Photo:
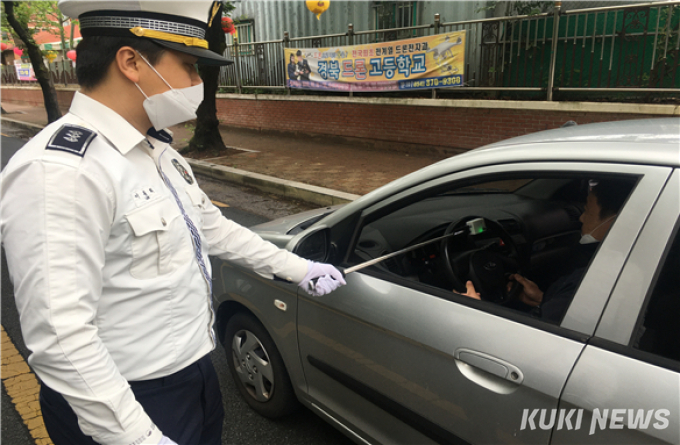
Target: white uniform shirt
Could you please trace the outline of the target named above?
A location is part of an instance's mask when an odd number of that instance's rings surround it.
[[[157,443],[161,434],[135,399],[127,381],[154,379],[183,369],[213,349],[211,301],[206,280],[199,267],[189,231],[175,199],[159,173],[160,167],[173,185],[187,214],[201,233],[204,263],[210,271],[209,254],[240,263],[263,275],[301,281],[308,270],[306,261],[265,241],[248,230],[223,217],[198,186],[186,161],[167,144],[142,135],[117,113],[83,94],[76,93],[69,114],[47,127],[16,153],[2,173],[0,205],[0,228],[21,321],[23,337],[31,353],[28,361],[45,384],[62,394],[78,414],[80,428],[98,442],[108,444]],[[67,123],[97,133],[83,149],[55,150],[53,138]],[[79,146],[88,131],[81,135],[62,132]]]

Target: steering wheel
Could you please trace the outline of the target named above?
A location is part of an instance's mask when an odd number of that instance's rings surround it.
[[[510,289],[507,288],[508,276],[514,273],[521,273],[517,246],[505,229],[498,223],[486,218],[475,216],[468,216],[452,223],[447,228],[444,235],[450,235],[443,239],[441,243],[442,260],[444,264],[442,268],[446,276],[453,285],[455,292],[465,293],[466,289],[465,282],[470,279],[483,300],[503,303],[513,299],[520,293],[521,286],[517,281],[513,281]],[[479,228],[477,233],[472,233],[472,228],[468,226],[468,222],[478,219],[476,227],[486,227],[483,231]]]

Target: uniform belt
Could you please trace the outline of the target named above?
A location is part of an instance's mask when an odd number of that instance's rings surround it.
[[[131,388],[135,391],[154,388],[158,388],[177,384],[189,379],[197,372],[202,372],[201,369],[210,365],[210,355],[208,354],[203,357],[192,364],[170,375],[154,379],[139,381],[129,381]]]

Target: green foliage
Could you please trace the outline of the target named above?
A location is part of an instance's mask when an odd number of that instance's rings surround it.
[[[236,8],[231,1],[224,1],[222,2],[223,10],[223,16],[230,16],[231,12]]]
[[[679,13],[677,14],[674,6],[668,6],[664,8],[660,8],[660,12],[659,23],[660,23],[656,48],[657,55],[656,57],[656,61],[660,61],[667,56],[669,50],[673,47],[672,43],[677,41],[678,35],[678,22],[680,18],[680,9],[676,11]]]
[[[658,37],[656,42],[654,66],[651,78],[642,79],[645,85],[649,82],[663,86],[666,81],[670,82],[671,87],[675,86],[673,76],[675,72],[672,67],[677,65],[678,52],[671,50],[674,48],[673,43],[677,42],[680,17],[680,9],[676,10],[675,6],[668,6],[659,10],[659,24]]]
[[[29,35],[33,36],[38,32],[56,25],[58,9],[56,1],[34,1],[32,2],[14,2],[14,15],[23,28],[27,31]],[[4,1],[2,11],[2,32],[14,32],[8,22],[5,13]]]
[[[40,31],[58,29],[63,36],[64,28],[64,22],[68,19],[63,16],[57,6],[57,1],[20,1],[14,3],[14,14],[17,20],[28,34],[31,38]],[[4,0],[1,12],[1,25],[3,34],[11,34],[14,38],[15,42],[19,43],[20,40],[7,21],[4,5]]]
[[[250,18],[247,14],[243,14],[238,17],[234,17],[233,20],[235,25],[237,25],[249,20],[250,20]]]

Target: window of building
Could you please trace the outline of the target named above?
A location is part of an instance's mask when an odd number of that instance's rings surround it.
[[[254,55],[254,45],[248,45],[255,42],[255,31],[254,20],[244,20],[234,24],[237,32],[235,35],[227,34],[227,45],[233,45],[236,37],[239,45],[244,45],[239,48],[239,55],[243,56],[248,55]]]
[[[374,2],[375,30],[381,30],[411,27],[417,25],[417,2],[409,1],[394,2],[393,1]],[[382,33],[377,36],[379,41],[387,41],[415,37],[415,30],[403,30],[391,33]]]

